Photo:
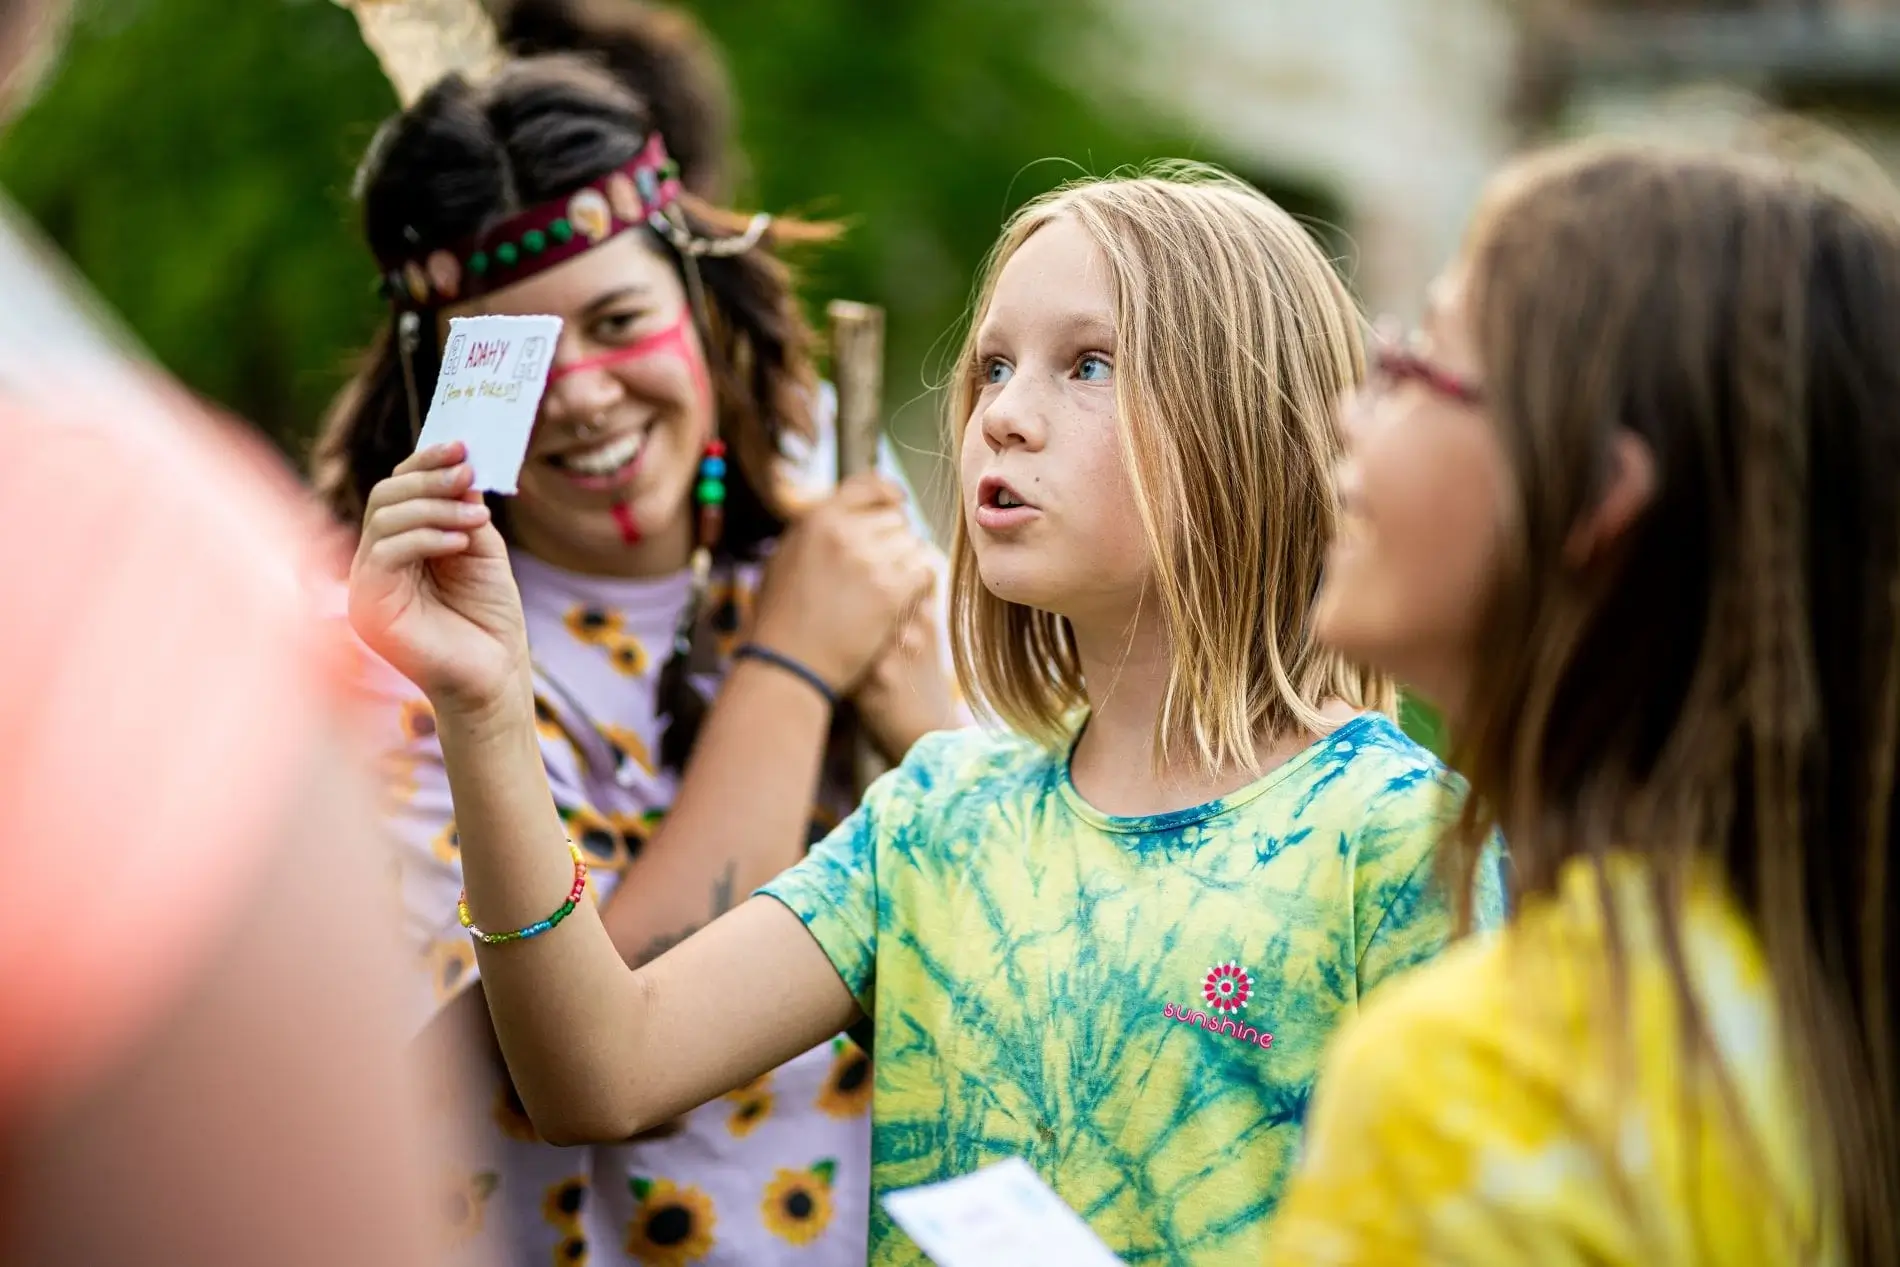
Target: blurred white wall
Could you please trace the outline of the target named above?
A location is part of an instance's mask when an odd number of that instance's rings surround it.
[[[1514,144],[1508,113],[1518,58],[1511,0],[1105,0],[1140,48],[1127,87],[1158,109],[1182,119],[1206,142],[1205,152],[1256,174],[1278,172],[1323,190],[1345,208],[1345,229],[1358,249],[1354,281],[1369,309],[1415,315],[1426,283],[1455,248],[1466,216],[1484,179]]]
[[[1738,111],[1736,92],[1795,107],[1847,133],[1900,175],[1900,0],[1602,0],[1099,0],[1126,48],[1101,83],[1185,124],[1204,144],[1203,155],[1224,160],[1257,178],[1278,175],[1322,191],[1343,208],[1343,228],[1358,248],[1353,278],[1368,309],[1412,317],[1431,276],[1452,253],[1485,176],[1525,141],[1605,131],[1667,130],[1719,139],[1723,117]]]

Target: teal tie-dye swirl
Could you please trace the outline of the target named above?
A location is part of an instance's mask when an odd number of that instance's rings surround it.
[[[1326,1040],[1375,984],[1437,953],[1452,938],[1453,910],[1434,873],[1435,845],[1457,808],[1457,790],[1438,762],[1381,716],[1360,717],[1247,788],[1197,809],[1140,818],[1104,816],[1075,793],[1064,757],[1013,736],[970,730],[932,736],[873,788],[863,807],[799,865],[763,890],[800,915],[866,1013],[875,1054],[873,1184],[878,1193],[955,1176],[1012,1155],[1024,1157],[1131,1264],[1253,1262],[1299,1143],[1310,1090]],[[878,1208],[873,1214],[871,1262],[882,1266],[926,1261]],[[1499,866],[1485,865],[1476,899],[1480,926],[1497,923],[1503,906]]]

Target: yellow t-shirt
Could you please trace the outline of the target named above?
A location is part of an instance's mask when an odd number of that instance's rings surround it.
[[[1507,929],[1470,941],[1391,987],[1342,1031],[1321,1075],[1303,1161],[1280,1208],[1267,1261],[1278,1267],[1312,1264],[1736,1265],[1840,1262],[1839,1229],[1819,1216],[1792,1075],[1781,1040],[1766,965],[1752,932],[1719,883],[1706,877],[1691,889],[1681,926],[1689,976],[1753,1144],[1737,1134],[1707,1060],[1685,1064],[1678,1009],[1640,864],[1620,857],[1607,870],[1627,952],[1626,1002],[1614,1004],[1603,905],[1590,863],[1571,863],[1554,899],[1529,903]]]

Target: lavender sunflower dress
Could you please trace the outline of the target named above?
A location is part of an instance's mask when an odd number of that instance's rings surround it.
[[[470,1149],[441,1180],[451,1263],[645,1265],[853,1265],[865,1262],[869,1190],[870,1058],[842,1035],[647,1137],[621,1145],[559,1148],[539,1140],[501,1069],[487,1056],[476,1064],[477,1097],[438,1096],[432,1108]],[[535,663],[540,746],[555,800],[604,897],[614,890],[674,801],[678,778],[657,763],[656,681],[690,584],[687,574],[632,580],[573,575],[516,551],[514,562]],[[373,659],[363,671],[380,737],[418,1030],[478,979],[475,957],[455,910],[462,876],[451,798],[429,706],[412,684]],[[749,618],[760,570],[755,564],[715,582],[709,606],[721,638],[719,668],[700,683],[715,691]],[[823,493],[829,438],[824,434],[790,471],[799,487]],[[814,830],[827,829],[843,806],[828,792],[814,810]],[[708,997],[707,1018],[712,1025],[744,1000]],[[704,915],[708,896],[690,895],[684,908]],[[885,450],[879,465],[900,480],[903,473]]]

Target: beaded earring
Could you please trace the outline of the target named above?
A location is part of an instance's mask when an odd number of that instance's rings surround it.
[[[691,592],[675,631],[670,668],[676,663],[683,669],[691,661],[698,621],[709,586],[713,557],[723,537],[726,498],[727,450],[723,441],[715,436],[707,441],[700,464],[695,496],[697,510],[695,547],[691,559]]]
[[[709,588],[714,554],[723,539],[727,494],[727,447],[717,433],[717,407],[714,403],[714,433],[703,449],[695,488],[696,518],[695,546],[691,559],[691,590],[674,632],[671,654],[660,675],[656,693],[669,719],[661,734],[661,761],[666,767],[682,769],[704,719],[707,703],[691,682],[699,620]],[[697,259],[692,253],[680,253],[690,310],[709,354],[711,326]],[[676,205],[654,219],[683,234],[688,230]]]
[[[723,441],[715,437],[708,441],[700,465],[696,496],[698,507],[697,542],[710,549],[723,536],[726,465],[726,447]]]

